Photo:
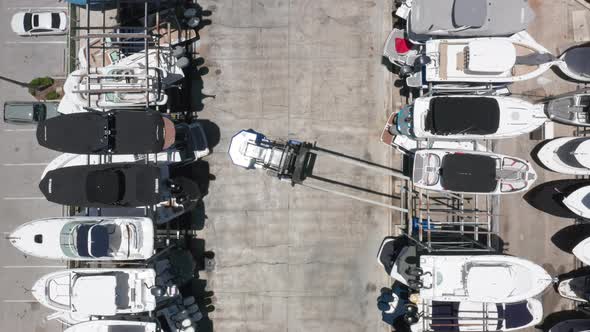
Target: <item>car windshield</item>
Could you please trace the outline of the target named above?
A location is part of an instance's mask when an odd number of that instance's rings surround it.
[[[78,222],[72,222],[65,225],[62,229],[60,233],[60,246],[63,252],[66,256],[74,258],[79,257],[77,247],[76,249],[77,239],[77,232],[80,225]]]
[[[60,25],[60,15],[57,13],[51,13],[51,27],[54,29],[59,29]]]
[[[35,104],[33,107],[33,120],[39,122],[37,121],[45,120],[46,114],[46,110],[45,105],[41,104]]]
[[[33,15],[29,13],[28,13],[24,15],[24,20],[23,24],[24,26],[24,30],[28,32],[28,31],[32,30],[33,26],[32,25],[32,17]]]
[[[33,27],[39,27],[39,16],[38,14],[34,14],[33,17]]]

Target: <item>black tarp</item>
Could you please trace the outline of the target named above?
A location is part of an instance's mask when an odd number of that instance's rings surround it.
[[[106,227],[99,225],[80,225],[77,230],[77,235],[76,244],[79,256],[84,257],[105,257],[108,255],[109,243],[109,237],[108,230]],[[90,253],[88,250],[90,244]]]
[[[168,189],[163,187],[159,166],[123,163],[115,165],[104,165],[76,166],[61,168],[48,172],[39,184],[39,188],[48,200],[55,203],[66,205],[89,207],[121,206],[125,207],[150,205],[158,203],[162,200],[162,193]]]
[[[485,135],[494,133],[498,130],[500,121],[500,111],[498,102],[495,99],[486,97],[437,97],[431,99],[425,122],[425,130],[437,135],[468,134]]]
[[[164,122],[161,114],[155,111],[117,111],[111,114],[114,118],[114,152],[120,154],[155,153],[162,151],[164,143]]]
[[[579,163],[574,153],[577,148],[584,142],[588,140],[588,138],[578,138],[567,142],[559,147],[556,152],[557,156],[562,162],[571,167],[580,168],[585,169],[586,167]]]
[[[37,138],[40,145],[61,152],[83,154],[96,154],[100,153],[129,154],[156,153],[162,151],[164,144],[164,121],[161,114],[155,111],[113,110],[108,112],[89,112],[69,114],[51,118],[40,123],[37,130]]]
[[[483,155],[471,154],[456,153],[443,156],[440,171],[442,187],[447,190],[461,192],[471,192],[486,193],[494,191],[496,189],[498,181],[496,178],[496,162],[492,157]]]
[[[104,151],[108,148],[108,139],[105,135],[105,130],[108,126],[106,115],[98,112],[88,112],[84,113],[74,113],[51,118],[39,123],[36,134],[38,142],[40,145],[50,149],[62,152],[82,154],[87,153],[100,153]]]

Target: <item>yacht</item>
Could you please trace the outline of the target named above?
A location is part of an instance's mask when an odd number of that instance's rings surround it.
[[[590,82],[590,65],[588,60],[590,57],[590,43],[583,44],[574,46],[565,51],[560,57],[559,69],[567,76],[575,81],[584,82]]]
[[[582,262],[587,265],[590,265],[590,237],[589,237],[579,243],[573,248],[572,253]]]
[[[58,204],[85,207],[133,207],[159,204],[163,202],[172,200],[182,204],[201,199],[200,189],[194,181],[182,176],[174,177],[170,175],[170,166],[159,166],[131,163],[123,163],[119,164],[110,164],[75,166],[60,168],[47,172],[40,182],[39,187],[47,200]]]
[[[46,218],[37,220],[21,225],[7,237],[12,245],[27,255],[42,258],[60,260],[92,260],[107,261],[144,260],[150,258],[154,253],[154,229],[153,222],[150,218],[116,217],[92,217],[79,216],[75,217]]]
[[[531,187],[537,177],[536,173],[528,161],[513,157],[487,152],[465,151],[437,149],[423,149],[415,151],[413,162],[413,171],[412,178],[414,185],[419,188],[436,191],[462,193],[499,194],[505,194],[521,192]]]
[[[38,125],[36,133],[38,143],[42,146],[56,151],[83,154],[127,154],[156,153],[168,149],[175,143],[176,137],[175,126],[171,119],[156,111],[150,110],[143,111],[125,110],[111,110],[107,112],[90,112],[67,114],[45,120]]]
[[[50,273],[40,278],[32,287],[32,293],[36,300],[45,306],[58,312],[75,313],[79,315],[96,316],[114,316],[120,314],[130,314],[148,312],[156,309],[156,298],[151,291],[155,286],[156,275],[154,270],[141,268],[133,269],[108,269],[70,269]]]
[[[590,219],[590,186],[584,186],[572,192],[563,199],[563,204],[571,211],[577,215],[583,218]]]
[[[549,99],[545,104],[545,109],[548,117],[553,121],[574,126],[590,126],[590,89],[581,89],[565,94],[556,96]]]
[[[552,171],[563,174],[572,175],[590,175],[590,138],[582,137],[561,137],[545,141],[540,143],[537,153],[537,161],[544,167]]]
[[[460,95],[440,96],[419,97],[411,104],[403,107],[400,111],[393,114],[389,119],[386,127],[392,135],[403,135],[415,140],[425,140],[429,139],[448,140],[500,139],[513,137],[532,132],[544,124],[547,120],[542,105],[534,105],[523,100],[511,97],[495,96]]]

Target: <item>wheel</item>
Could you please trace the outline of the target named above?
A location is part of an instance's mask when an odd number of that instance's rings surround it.
[[[408,275],[413,276],[419,277],[423,275],[424,275],[424,273],[422,269],[418,267],[411,267],[407,269],[406,272]]]
[[[413,288],[414,289],[419,289],[424,287],[423,282],[419,280],[409,280],[408,283],[409,287]]]
[[[196,8],[189,8],[185,10],[183,14],[185,18],[189,19],[197,15],[197,11]]]
[[[200,19],[197,17],[193,17],[189,19],[188,19],[186,23],[188,27],[192,28],[194,29],[198,27],[200,23]]]
[[[419,320],[418,316],[414,314],[407,314],[405,315],[404,316],[404,320],[407,324],[411,325],[416,324]]]
[[[173,56],[178,59],[184,56],[186,52],[185,48],[181,46],[177,46],[173,48],[172,53]]]
[[[409,314],[416,314],[418,311],[418,309],[416,305],[411,304],[407,304],[406,307],[406,312]]]

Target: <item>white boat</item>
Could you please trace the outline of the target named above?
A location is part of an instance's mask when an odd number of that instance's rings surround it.
[[[436,191],[462,193],[499,194],[517,193],[529,189],[538,176],[528,161],[504,155],[487,152],[434,149],[416,150],[414,157],[412,179],[415,187]]]
[[[420,97],[415,99],[414,103],[403,107],[400,111],[393,114],[389,129],[395,135],[401,134],[416,140],[438,139],[450,140],[500,139],[513,137],[534,131],[547,121],[543,105],[534,105],[518,98],[499,96],[456,95],[450,96],[440,96]]]
[[[564,205],[570,210],[574,213],[581,217],[588,219],[590,218],[590,186],[585,186],[576,190],[567,196],[563,201]]]
[[[532,298],[521,302],[515,303],[492,303],[470,302],[466,301],[456,302],[427,301],[418,307],[423,309],[417,323],[411,326],[411,332],[431,332],[440,331],[446,327],[459,332],[504,331],[513,331],[535,326],[541,322],[543,318],[543,307],[541,302],[537,299]]]
[[[570,175],[590,175],[590,138],[580,137],[563,137],[553,139],[547,142],[541,142],[542,146],[537,153],[537,160],[545,167],[555,172]]]
[[[437,83],[452,82],[478,82],[495,83],[516,82],[531,79],[544,73],[552,66],[558,62],[545,47],[539,44],[526,32],[521,32],[507,38],[481,38],[459,39],[439,39],[426,42],[424,54],[431,60],[425,66],[425,81]]]
[[[64,84],[64,96],[57,110],[63,114],[78,112],[86,112],[85,108],[111,109],[118,108],[142,107],[167,104],[167,98],[162,81],[167,75],[166,71],[160,68],[153,67],[147,68],[115,65],[106,67],[91,68],[89,74],[86,69],[80,69],[73,72],[69,75]]]
[[[548,117],[553,121],[574,126],[590,126],[590,89],[581,89],[576,91],[562,95],[556,96],[547,101],[545,105],[545,109]]]
[[[571,319],[569,320],[563,321],[550,328],[548,332],[585,332],[590,331],[590,319]]]
[[[156,273],[153,269],[71,269],[50,273],[40,278],[32,287],[32,294],[41,304],[60,313],[73,313],[79,316],[114,316],[120,314],[129,314],[147,312],[154,310],[156,306],[156,298],[151,291],[155,286]]]
[[[113,261],[140,260],[148,259],[154,252],[154,229],[152,220],[148,218],[112,217],[78,217],[49,218],[36,220],[22,225],[9,235],[9,239],[12,245],[27,255],[48,259]]]
[[[68,328],[63,332],[154,332],[158,331],[157,324],[153,322],[147,322],[123,320],[93,320],[73,325]]]
[[[559,282],[557,289],[558,289],[558,292],[561,296],[574,301],[588,303],[590,299],[590,275],[584,275],[573,278],[566,279]]]
[[[420,278],[420,295],[422,299],[437,301],[467,301],[478,302],[511,303],[520,302],[535,297],[543,292],[553,281],[550,275],[540,266],[524,259],[505,255],[486,255],[472,256],[468,255],[444,256],[421,255],[419,264],[422,274]]]
[[[589,237],[579,243],[573,248],[572,252],[576,257],[577,258],[585,264],[590,266],[590,237]]]

